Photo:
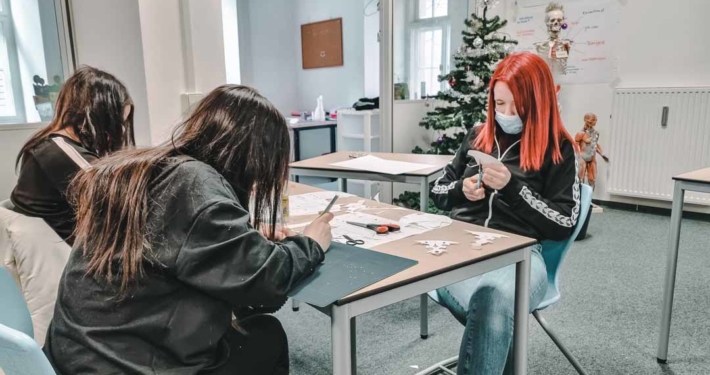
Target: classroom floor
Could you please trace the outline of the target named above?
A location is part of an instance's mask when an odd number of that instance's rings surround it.
[[[669,217],[606,209],[603,214],[593,214],[589,229],[590,238],[573,245],[562,271],[562,300],[542,313],[589,374],[665,374],[669,375],[710,374],[710,251],[710,222],[684,220],[683,224],[668,365],[657,365],[656,354],[667,249]],[[415,298],[373,312],[358,318],[358,374],[414,374],[430,365],[457,354],[463,327],[444,309],[430,301],[430,339],[422,340],[419,336],[419,299]],[[315,375],[331,373],[330,321],[326,316],[307,306],[295,313],[288,305],[276,314],[283,323],[289,338],[292,374]],[[573,368],[531,316],[529,348],[529,374],[576,374]]]

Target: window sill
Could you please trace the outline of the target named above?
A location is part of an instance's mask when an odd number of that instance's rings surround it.
[[[37,122],[33,123],[28,123],[6,124],[0,124],[0,131],[11,131],[30,130],[43,128],[49,124],[49,122]]]

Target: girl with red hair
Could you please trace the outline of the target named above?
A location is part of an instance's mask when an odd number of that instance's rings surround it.
[[[577,173],[574,140],[564,128],[558,110],[555,85],[549,68],[542,58],[530,53],[516,53],[505,58],[499,65],[491,78],[487,122],[472,129],[443,175],[435,184],[430,194],[439,209],[450,211],[454,219],[542,240],[562,240],[571,237],[580,211],[580,187]],[[437,290],[440,300],[465,327],[459,355],[458,374],[478,374],[495,375],[512,373],[512,343],[514,322],[515,266],[509,266]],[[540,243],[532,246],[530,294],[530,306],[533,310],[543,299],[547,289],[547,276]],[[472,149],[496,157],[500,162],[480,165],[468,153]]]

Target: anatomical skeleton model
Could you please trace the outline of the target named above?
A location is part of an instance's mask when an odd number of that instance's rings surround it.
[[[578,145],[580,150],[580,164],[579,177],[582,182],[587,182],[593,188],[595,187],[596,173],[596,154],[600,154],[606,163],[610,160],[604,155],[601,147],[598,143],[599,133],[595,128],[597,121],[597,116],[592,113],[587,113],[584,118],[585,123],[583,131],[576,134],[575,141]]]
[[[557,72],[564,75],[567,71],[567,62],[572,44],[572,40],[559,38],[561,31],[567,29],[568,25],[565,21],[564,7],[558,3],[552,2],[547,6],[545,20],[549,37],[546,41],[535,43],[537,53],[546,60],[553,73]]]

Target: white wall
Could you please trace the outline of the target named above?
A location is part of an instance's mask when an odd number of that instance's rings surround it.
[[[107,71],[113,74],[125,84],[135,104],[134,124],[136,135],[136,140],[139,145],[149,145],[151,140],[148,111],[148,104],[140,20],[139,15],[138,0],[73,0],[72,4],[77,63],[81,65],[90,65]]]
[[[327,110],[339,107],[348,107],[364,96],[364,84],[365,80],[364,69],[364,5],[362,1],[344,0],[298,0],[295,17],[296,22],[292,40],[298,48],[296,48],[298,85],[298,108],[313,110],[316,105],[316,99],[318,95],[324,95],[324,105]],[[320,21],[342,17],[342,31],[344,66],[336,67],[302,70],[301,55],[301,44],[300,25]]]
[[[311,111],[315,109],[317,95],[323,95],[326,110],[351,105],[365,94],[365,81],[369,82],[370,92],[377,96],[378,89],[371,90],[379,84],[379,76],[365,75],[365,35],[370,35],[373,46],[367,53],[369,66],[379,67],[379,60],[373,53],[378,49],[376,38],[379,22],[376,15],[365,30],[364,2],[348,0],[297,0],[285,2],[270,0],[238,0],[238,15],[242,82],[258,89],[285,114],[295,110]],[[301,24],[343,17],[343,46],[344,66],[303,70],[301,58]],[[368,58],[377,58],[374,63]]]
[[[296,31],[296,1],[262,0],[238,0],[238,10],[240,34],[240,53],[242,65],[242,82],[257,89],[271,101],[280,110],[286,114],[299,108],[298,93],[298,81],[297,68],[301,69],[296,50],[300,47],[300,40],[297,45],[294,38]]]
[[[378,41],[378,33],[380,29],[379,20],[380,15],[377,9],[377,3],[370,0],[363,0],[364,5],[371,4],[366,10],[367,14],[364,19],[363,27],[364,31],[363,46],[364,52],[363,56],[364,60],[364,96],[370,98],[379,97],[380,83],[380,70],[379,65],[380,61],[380,47]]]

